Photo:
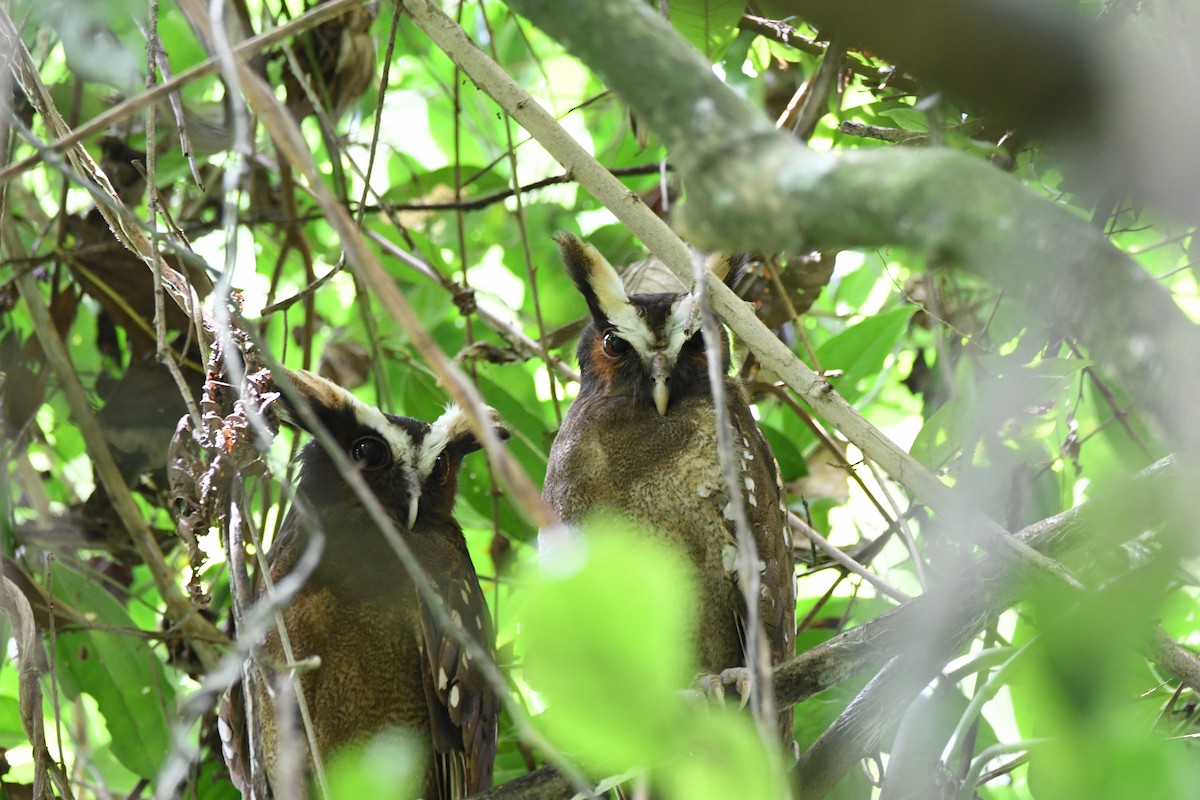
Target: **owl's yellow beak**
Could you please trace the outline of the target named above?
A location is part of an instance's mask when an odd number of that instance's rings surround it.
[[[653,400],[660,415],[666,416],[670,397],[669,385],[671,366],[665,354],[656,352],[652,357],[650,365],[651,378],[653,382],[652,393]]]

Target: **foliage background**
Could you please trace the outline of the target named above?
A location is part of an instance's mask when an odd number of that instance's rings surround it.
[[[25,170],[4,172],[0,354],[3,360],[5,574],[29,595],[45,655],[39,708],[21,707],[22,673],[38,647],[10,648],[0,675],[0,738],[14,788],[62,770],[58,791],[81,797],[146,794],[233,797],[213,747],[220,634],[193,613],[228,631],[231,591],[225,533],[229,492],[266,539],[280,519],[293,442],[285,431],[269,449],[263,470],[230,443],[228,472],[213,467],[222,440],[253,451],[254,439],[226,406],[190,474],[215,481],[214,505],[197,510],[168,475],[168,449],[180,418],[199,408],[207,358],[192,324],[128,245],[148,230],[168,269],[186,277],[215,321],[231,310],[263,354],[294,367],[318,369],[385,410],[433,420],[448,394],[402,321],[356,269],[343,268],[346,242],[293,158],[259,127],[189,162],[161,103],[150,137],[144,113],[129,105],[143,90],[148,15],[140,2],[8,4],[6,30],[16,26],[37,70],[17,75],[4,117],[9,165],[33,157]],[[1160,435],[1143,393],[1093,359],[1066,310],[1087,293],[1061,296],[1062,317],[1033,314],[1025,301],[932,249],[866,246],[763,254],[783,284],[764,278],[741,287],[771,328],[882,434],[1010,532],[1105,499],[1064,560],[1085,588],[1075,592],[988,561],[960,523],[863,456],[860,430],[836,431],[740,349],[762,424],[785,474],[793,511],[852,560],[853,571],[799,539],[797,652],[809,652],[925,592],[949,609],[995,595],[982,627],[935,664],[936,679],[896,692],[874,732],[837,738],[854,719],[845,710],[883,662],[812,679],[821,691],[795,707],[803,773],[837,797],[1181,797],[1196,784],[1196,662],[1198,631],[1193,529],[1167,493],[1149,494],[1129,477],[1179,448],[1187,465],[1186,438]],[[325,132],[313,116],[301,128],[323,182],[351,215],[420,323],[515,431],[507,450],[535,488],[542,484],[549,444],[574,391],[572,346],[585,306],[558,266],[551,235],[564,229],[586,236],[616,265],[642,260],[644,248],[396,6],[383,3],[369,34],[377,46],[373,83]],[[1130,182],[1096,180],[1086,135],[1025,125],[940,85],[815,26],[783,5],[671,0],[669,21],[736,93],[820,153],[946,148],[1013,176],[1027,194],[1089,222],[1192,318],[1197,311],[1196,237],[1192,209]],[[443,5],[477,45],[555,116],[562,128],[656,212],[673,219],[681,183],[657,134],[592,72],[506,5],[490,1]],[[517,608],[528,599],[517,574],[533,561],[537,512],[478,456],[463,481],[457,510],[499,626],[498,661],[534,718],[546,700],[527,688]],[[719,773],[749,794],[771,791],[762,750],[718,726],[706,741],[729,758],[682,793],[723,797]],[[637,612],[610,619],[627,672],[579,677],[624,687],[671,654]],[[1144,30],[1172,39],[1150,23],[1184,13],[1173,3],[1072,5],[1077,31]],[[209,58],[181,2],[150,6],[173,75]],[[72,128],[116,107],[115,121],[82,140],[100,169],[40,148],[64,134],[45,113],[50,102]],[[184,103],[228,140],[226,85],[211,73],[184,86]],[[498,785],[540,766],[546,757],[505,717],[496,775]],[[585,593],[614,616],[634,563],[600,561]],[[572,726],[597,749],[619,737],[587,715],[622,698],[583,701]],[[119,493],[98,477],[101,447],[107,446],[146,530],[133,530]],[[239,6],[255,31],[266,31],[304,11],[270,1]],[[935,612],[892,651],[919,650],[942,631]],[[284,100],[287,67],[278,56],[260,66]],[[1167,373],[1174,341],[1153,341],[1142,350]],[[672,588],[641,581],[641,604],[666,604]],[[629,726],[651,712],[637,693],[615,722]],[[540,622],[571,644],[571,613]],[[958,174],[929,176],[953,205]],[[1145,644],[1156,624],[1177,645]],[[194,116],[195,151],[205,150]]]

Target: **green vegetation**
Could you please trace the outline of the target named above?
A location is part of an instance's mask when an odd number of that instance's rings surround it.
[[[632,773],[667,798],[794,797],[1047,800],[1193,797],[1200,782],[1200,618],[1194,465],[1200,454],[1200,284],[1194,141],[1195,74],[1174,66],[1194,54],[1196,11],[1162,0],[1137,4],[1077,2],[1043,15],[1023,3],[978,5],[1040,34],[1036,62],[999,28],[930,0],[902,24],[872,11],[838,17],[818,3],[669,0],[669,28],[656,2],[381,3],[367,32],[354,29],[355,0],[299,8],[299,0],[233,0],[223,29],[284,33],[193,73],[229,44],[197,0],[12,2],[0,11],[0,40],[13,102],[0,104],[0,415],[1,606],[0,785],[13,796],[236,798],[221,758],[215,709],[266,624],[245,589],[286,510],[298,437],[285,426],[272,439],[270,363],[319,371],[381,409],[430,421],[471,386],[513,432],[503,450],[466,459],[456,508],[496,624],[499,673],[507,685],[495,774],[497,786],[553,763],[575,781]],[[688,269],[688,253],[660,216],[695,246],[756,251],[736,301],[713,292],[796,515],[798,660],[775,669],[776,704],[794,708],[799,760],[763,743],[749,715],[713,708],[693,690],[683,630],[702,598],[676,562],[612,520],[577,572],[538,574],[536,534],[551,518],[537,502],[552,438],[577,387],[573,348],[586,308],[560,266],[552,235],[575,232],[620,266],[659,256],[640,279],[649,283]],[[343,755],[327,766],[333,797],[401,796],[412,779],[415,745],[400,735]],[[153,85],[183,76],[176,102],[146,100],[147,39],[161,43]],[[294,69],[335,113],[304,114]],[[988,54],[993,80],[975,82],[971,50]],[[310,62],[345,41],[352,45],[323,73]],[[935,60],[947,29],[970,38]]]

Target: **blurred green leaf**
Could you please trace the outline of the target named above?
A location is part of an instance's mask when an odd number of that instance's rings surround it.
[[[694,717],[688,727],[689,757],[677,759],[664,770],[660,780],[668,797],[678,800],[726,800],[731,797],[746,800],[774,800],[790,795],[781,758],[774,748],[766,748],[747,715],[727,712]]]
[[[694,669],[690,654],[692,583],[680,554],[660,540],[642,535],[616,519],[593,518],[585,527],[586,541],[558,553],[529,592],[522,612],[526,670],[531,684],[548,709],[535,720],[550,738],[596,775],[620,772],[636,766],[652,767],[651,780],[668,798],[777,798],[786,794],[781,757],[763,743],[749,717],[740,713],[719,713],[685,703],[679,693]]]
[[[337,800],[357,798],[387,798],[394,800],[419,797],[423,788],[420,783],[425,767],[424,744],[406,730],[393,730],[377,735],[368,742],[340,750],[328,764],[329,797]]]
[[[1045,586],[1035,592],[1033,607],[1041,634],[1020,677],[1010,686],[1015,706],[1020,707],[1038,735],[1050,739],[1030,765],[1030,781],[1037,797],[1104,800],[1141,796],[1170,798],[1186,796],[1200,776],[1200,760],[1181,742],[1169,742],[1151,733],[1156,719],[1160,716],[1162,700],[1149,694],[1161,683],[1135,649],[1148,623],[1159,614],[1159,588],[1173,567],[1167,559],[1157,558],[1109,582],[1097,592],[1081,596]]]
[[[690,603],[692,584],[680,552],[616,519],[593,519],[586,527],[586,544],[570,555],[585,558],[583,564],[546,568],[529,592],[522,616],[527,678],[549,709],[536,720],[547,735],[597,775],[638,765],[652,765],[679,753],[684,706],[677,692],[686,686],[694,669],[689,634],[694,623]]]

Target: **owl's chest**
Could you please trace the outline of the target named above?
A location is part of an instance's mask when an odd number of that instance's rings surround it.
[[[713,672],[740,663],[741,643],[732,612],[740,603],[735,577],[736,547],[727,492],[720,467],[715,422],[711,403],[682,404],[663,417],[652,408],[646,416],[630,410],[627,404],[597,404],[582,410],[575,424],[563,426],[552,450],[544,496],[563,520],[575,524],[598,512],[615,512],[628,518],[647,535],[659,537],[675,545],[690,563],[695,580],[715,618],[698,621],[696,636],[697,659],[702,668]]]
[[[678,510],[699,505],[722,485],[718,460],[715,424],[711,403],[683,403],[664,416],[651,409],[630,408],[628,403],[598,401],[567,420],[552,448],[547,480],[547,498],[568,521],[575,520],[595,507],[612,508],[638,517],[665,508]]]
[[[309,668],[299,672],[300,684],[312,719],[317,745],[322,754],[331,754],[353,741],[363,740],[389,727],[400,725],[424,732],[430,727],[424,696],[419,638],[419,620],[415,614],[415,595],[406,599],[380,585],[374,594],[365,591],[346,594],[336,587],[309,581],[282,614],[293,656],[299,662],[308,662]],[[266,648],[273,661],[285,664],[285,655],[278,632],[273,630],[267,635]],[[273,740],[276,723],[273,713],[265,712],[263,722],[268,739]],[[272,709],[269,697],[259,696],[260,708]],[[269,770],[274,770],[274,752],[269,754]],[[409,600],[402,606],[396,600]]]
[[[401,722],[419,727],[426,726],[419,645],[421,622],[416,588],[396,554],[370,521],[352,513],[336,520],[322,519],[326,538],[319,563],[282,614],[295,659],[320,658],[319,666],[301,673],[301,682],[310,705],[320,709],[320,738],[336,746],[361,734]],[[299,566],[300,543],[274,553],[273,577],[277,583]],[[266,646],[273,657],[283,661],[282,644],[276,631],[269,632]]]
[[[643,414],[625,404],[597,404],[580,417],[581,424],[565,425],[554,445],[547,476],[545,497],[565,522],[580,522],[593,513],[608,511],[626,516],[650,533],[668,539],[688,555],[702,583],[714,582],[711,591],[731,580],[724,565],[736,542],[727,511],[728,497],[719,464],[715,423],[711,403],[700,402],[673,407],[666,417],[651,409]]]

